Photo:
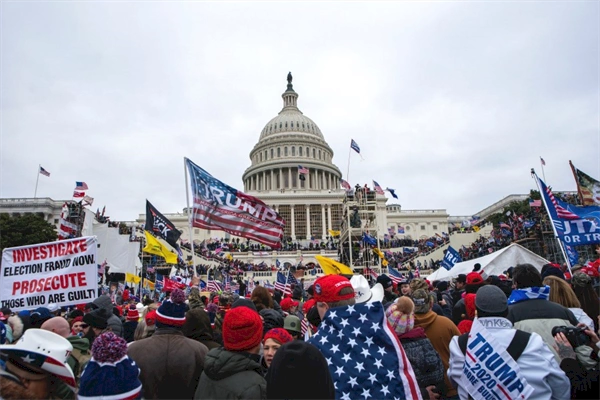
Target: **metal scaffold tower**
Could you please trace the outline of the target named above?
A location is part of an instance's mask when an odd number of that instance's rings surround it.
[[[378,234],[377,201],[377,195],[374,191],[361,187],[357,186],[355,190],[351,192],[347,192],[344,202],[343,216],[339,244],[339,254],[340,262],[347,265],[352,268],[354,272],[365,273],[366,268],[373,269],[380,274],[381,260],[373,254],[371,248],[373,244],[365,243],[364,238],[366,236],[371,240],[376,241],[376,248],[380,247]]]

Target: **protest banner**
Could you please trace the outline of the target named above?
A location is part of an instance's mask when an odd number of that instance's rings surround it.
[[[91,302],[97,297],[98,291],[97,275],[98,267],[96,258],[97,244],[97,238],[93,236],[10,248],[3,249],[0,273],[0,302],[2,307],[7,307],[14,311],[47,306],[52,303],[61,306]]]
[[[462,379],[470,395],[476,400],[490,399],[501,400],[526,399],[533,393],[533,387],[527,383],[520,373],[520,369],[516,361],[510,356],[506,350],[501,348],[497,341],[476,318],[473,323],[468,339]]]

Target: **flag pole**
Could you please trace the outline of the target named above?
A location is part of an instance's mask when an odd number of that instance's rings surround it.
[[[349,174],[349,166],[351,154],[352,148],[350,145],[349,152],[349,153],[347,165],[347,171],[346,180],[347,180],[349,185],[350,185]]]
[[[190,241],[192,256],[192,264],[194,277],[197,277],[197,274],[195,262],[195,251],[193,237],[192,217],[193,213],[190,213],[189,192],[188,174],[187,167],[187,159],[188,158],[184,157],[184,171],[186,191],[186,200],[187,208],[186,210],[188,214],[188,224]]]
[[[584,199],[583,194],[581,190],[581,185],[580,187],[579,181],[574,165],[573,165],[571,160],[569,160],[569,164],[571,168],[577,187],[578,194],[581,204],[584,205]]]
[[[39,180],[40,171],[41,167],[41,164],[38,165],[38,166],[36,182],[34,196],[34,200],[37,196],[37,192]]]
[[[544,166],[545,162],[544,162],[542,157],[540,155],[540,163],[543,175],[544,181],[547,185],[547,181],[545,175]]]
[[[549,210],[549,206],[546,201],[545,196],[542,192],[541,187],[539,183],[539,178],[535,172],[535,171],[532,167],[531,172],[532,176],[535,177],[536,184],[541,195],[542,201],[549,217],[550,221],[554,234],[562,253],[565,260],[570,273],[572,274],[570,261],[566,253],[563,242],[559,238],[557,233],[556,228],[552,220],[552,216]]]

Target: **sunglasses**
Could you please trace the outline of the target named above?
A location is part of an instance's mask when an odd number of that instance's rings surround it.
[[[90,326],[87,324],[80,324],[79,327],[82,327],[80,328],[84,329],[88,327]]]

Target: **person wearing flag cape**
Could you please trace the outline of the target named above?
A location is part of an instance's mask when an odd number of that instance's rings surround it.
[[[322,320],[317,331],[308,342],[317,347],[326,360],[335,386],[335,398],[343,400],[358,399],[383,399],[387,398],[422,399],[417,380],[411,365],[397,337],[387,321],[384,307],[380,301],[356,304],[354,288],[346,277],[339,275],[326,275],[317,279],[314,284],[314,296],[319,314]]]
[[[570,381],[558,364],[553,354],[540,335],[514,329],[512,324],[506,317],[508,313],[507,298],[500,288],[492,285],[485,285],[477,291],[475,302],[477,317],[474,321],[470,333],[454,337],[450,344],[450,359],[448,373],[451,383],[457,386],[460,399],[468,399],[470,395],[474,400],[487,399],[509,400],[514,399],[570,399]]]

